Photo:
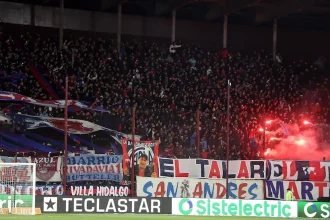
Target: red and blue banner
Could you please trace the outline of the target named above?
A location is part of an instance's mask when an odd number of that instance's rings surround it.
[[[57,100],[59,99],[59,97],[56,93],[55,91],[50,84],[43,75],[36,67],[32,66],[31,65],[30,69],[33,74],[41,85],[48,93],[52,98],[52,99]]]
[[[159,158],[158,166],[159,170],[159,177],[175,177],[196,178],[219,179],[226,178],[227,168],[226,161],[220,160],[196,159],[179,159]],[[263,160],[234,160],[230,161],[229,160],[228,178],[235,179],[266,179],[266,162]]]
[[[0,101],[1,101],[22,102],[30,104],[48,107],[61,108],[65,108],[65,100],[41,100],[35,99],[22,95],[16,93],[0,91]],[[78,101],[74,100],[68,100],[69,111],[71,107],[75,107],[72,110],[74,111],[87,110],[103,112],[107,112],[109,111],[101,107],[92,105],[85,102]]]
[[[329,197],[330,195],[330,182],[298,181],[273,181],[267,180],[266,183],[266,198],[269,199],[273,199],[284,200],[285,198],[286,191],[289,187],[293,193],[294,197],[294,200],[315,201],[320,197]]]
[[[0,76],[0,79],[2,81],[9,81],[16,84],[18,80],[22,79],[26,79],[28,77],[25,74],[21,73],[17,73],[8,75]],[[1,75],[1,69],[0,71],[0,75]]]
[[[268,174],[267,179],[272,180],[285,180],[306,181],[321,181],[330,182],[330,162],[322,161],[305,161],[283,160],[271,160],[267,162],[268,170]]]
[[[36,182],[62,182],[62,157],[19,157],[13,158],[15,157],[0,156],[0,163],[36,163]],[[0,179],[4,180],[5,179],[14,179],[11,175],[12,173],[16,173],[15,178],[21,181],[32,181],[32,172],[31,167],[27,166],[18,167],[12,166],[9,171],[6,167],[2,168],[7,171],[2,173],[0,168]]]
[[[182,178],[159,178],[141,177],[137,176],[137,196],[142,197],[161,197],[184,198],[202,198],[221,199],[225,199],[227,190],[226,187],[226,179],[204,179]],[[228,183],[228,193],[230,199],[237,199],[260,200],[264,199],[263,180],[238,180],[230,179]]]
[[[41,128],[48,127],[56,129],[63,131],[65,130],[65,119],[63,118],[46,117],[25,115],[23,114],[7,114],[7,117],[9,117],[13,120],[23,122],[27,129],[36,129]],[[68,132],[72,134],[87,134],[102,130],[107,131],[113,131],[111,130],[106,128],[90,122],[89,121],[74,119],[69,119],[67,120],[68,126]]]
[[[71,186],[68,190],[65,191],[66,195],[81,196],[109,196],[113,197],[124,196],[130,196],[130,189],[126,186],[110,185],[106,184],[108,185],[98,186],[91,185],[85,186],[75,185]],[[0,184],[0,194],[9,194],[28,195],[32,194],[32,186],[27,185],[23,185],[17,184],[18,185],[8,184]],[[36,195],[64,195],[64,189],[62,184],[47,184],[45,185],[36,185],[35,192]]]
[[[86,181],[105,180],[109,181],[122,182],[122,156],[112,155],[85,155],[83,156],[72,156],[68,157],[67,162],[67,182]]]

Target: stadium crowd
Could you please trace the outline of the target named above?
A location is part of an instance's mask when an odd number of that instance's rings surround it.
[[[279,119],[286,123],[293,124],[307,118],[317,124],[328,124],[329,116],[328,78],[323,72],[323,62],[309,63],[302,60],[290,63],[280,59],[275,64],[270,55],[262,51],[249,54],[227,51],[208,51],[196,45],[159,45],[155,43],[138,41],[123,42],[118,52],[114,40],[97,39],[67,36],[61,51],[58,47],[58,39],[27,32],[18,37],[5,32],[0,38],[0,77],[15,75],[15,81],[0,80],[0,90],[15,92],[38,99],[49,100],[50,96],[31,73],[30,66],[34,65],[43,71],[48,81],[62,99],[64,98],[64,80],[67,73],[69,77],[69,98],[87,101],[107,109],[113,114],[121,118],[121,123],[117,130],[131,134],[131,109],[137,103],[136,133],[147,139],[160,139],[163,156],[182,158],[196,157],[196,111],[200,108],[200,131],[202,156],[206,158],[225,159],[226,149],[227,81],[231,81],[230,96],[230,124],[230,159],[259,159],[262,142],[259,130],[267,119]],[[46,115],[56,117],[63,117],[63,110],[35,106],[31,106],[38,115]],[[98,123],[99,113],[86,111],[70,114],[71,118],[82,119]],[[320,140],[330,142],[330,134],[325,132]]]

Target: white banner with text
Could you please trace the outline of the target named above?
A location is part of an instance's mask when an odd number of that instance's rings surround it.
[[[226,180],[222,179],[217,180],[213,179],[204,179],[182,178],[161,178],[141,177],[137,176],[137,196],[146,197],[161,197],[184,198],[218,198],[216,199],[226,198]],[[242,199],[257,200],[264,199],[263,180],[238,180],[230,179],[228,183],[229,194],[229,198],[234,199]]]

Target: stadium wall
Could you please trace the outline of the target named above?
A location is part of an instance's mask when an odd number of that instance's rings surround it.
[[[278,50],[285,58],[294,57],[295,59],[306,58],[315,59],[322,55],[330,59],[330,51],[322,45],[326,45],[330,36],[329,32],[299,30],[278,29]],[[57,28],[59,25],[59,8],[36,6],[25,4],[4,2],[0,2],[0,13],[2,21],[6,23],[25,25],[34,25],[40,27]],[[71,9],[65,9],[64,29],[94,32],[100,32],[114,34],[117,30],[117,14],[77,10]],[[249,49],[271,51],[272,47],[272,28],[268,28],[259,26],[249,26],[229,25],[228,32],[228,41],[229,49],[236,51],[243,49]],[[176,36],[178,40],[193,41],[207,48],[216,48],[221,49],[222,45],[222,24],[216,23],[178,20],[176,26]],[[163,18],[147,17],[127,15],[122,15],[122,35],[139,36],[165,39],[169,42],[171,35],[171,20]]]

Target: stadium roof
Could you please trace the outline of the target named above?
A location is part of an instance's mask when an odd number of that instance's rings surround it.
[[[319,29],[330,30],[330,0],[78,0],[64,0],[66,8],[117,13],[117,4],[122,1],[122,10],[123,14],[140,15],[144,16],[171,17],[171,10],[176,9],[177,13],[176,15],[177,19],[194,20],[216,22],[222,22],[224,13],[229,15],[229,24],[244,24],[271,25],[273,18],[278,18],[278,23],[279,27],[299,28],[310,29]],[[29,0],[29,4],[59,7],[60,0]],[[8,0],[14,2],[26,3],[26,0]]]

